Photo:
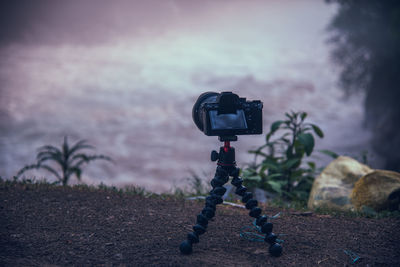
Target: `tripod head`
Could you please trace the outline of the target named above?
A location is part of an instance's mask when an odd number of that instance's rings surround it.
[[[229,142],[233,141],[237,141],[238,137],[234,135],[232,136],[220,136],[218,137],[219,141],[224,142],[228,141]]]
[[[233,141],[237,141],[237,136],[220,136],[218,141],[224,142],[224,146],[223,147],[221,146],[218,154],[217,150],[216,152],[214,149],[211,153],[211,161],[217,161],[218,159],[217,165],[227,167],[236,167],[235,156],[235,150],[234,148],[230,146],[230,142]]]

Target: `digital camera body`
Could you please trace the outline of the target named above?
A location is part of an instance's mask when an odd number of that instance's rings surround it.
[[[211,92],[207,92],[200,95],[193,108],[192,112],[192,116],[196,126],[208,136],[218,136],[222,137],[227,136],[262,134],[262,112],[263,104],[260,100],[248,101],[231,92],[225,92],[219,93]]]

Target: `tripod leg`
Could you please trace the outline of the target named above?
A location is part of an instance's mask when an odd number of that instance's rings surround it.
[[[246,209],[250,210],[249,216],[256,218],[256,224],[261,227],[261,231],[266,235],[264,241],[270,245],[269,251],[271,255],[276,256],[280,256],[282,252],[282,246],[276,242],[277,237],[273,232],[272,234],[273,224],[270,222],[268,222],[268,216],[265,215],[261,216],[262,210],[258,207],[258,203],[256,199],[253,199],[253,195],[251,192],[247,192],[247,188],[242,185],[243,181],[239,176],[240,168],[235,168],[230,171],[230,175],[233,177],[231,183],[233,185],[236,187],[235,193],[242,197],[242,202],[245,203]]]
[[[180,245],[180,249],[181,253],[186,254],[190,254],[192,251],[192,244],[199,242],[199,236],[205,233],[208,225],[208,221],[215,216],[216,205],[221,204],[223,201],[222,197],[226,191],[226,188],[222,186],[229,180],[229,174],[226,168],[218,166],[214,177],[211,182],[212,188],[213,188],[210,192],[209,196],[206,197],[205,206],[201,213],[197,215],[196,225],[193,226],[193,231],[187,235],[187,240],[183,241]]]

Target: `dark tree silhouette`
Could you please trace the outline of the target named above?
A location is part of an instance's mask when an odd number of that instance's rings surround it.
[[[365,104],[366,126],[372,130],[373,136],[372,144],[375,151],[386,159],[385,168],[400,171],[400,0],[327,0],[328,3],[338,3],[338,12],[331,22],[328,28],[331,34],[329,41],[334,47],[332,54],[334,61],[342,67],[340,78],[341,87],[349,94],[364,90],[366,94]]]

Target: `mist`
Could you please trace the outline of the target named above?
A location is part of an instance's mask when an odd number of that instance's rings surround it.
[[[44,144],[60,145],[65,134],[73,140],[86,139],[97,148],[95,152],[110,155],[116,163],[97,163],[85,169],[83,181],[89,184],[105,183],[114,185],[135,184],[156,192],[162,192],[187,183],[187,178],[192,170],[210,180],[215,165],[209,161],[209,152],[221,146],[216,137],[207,137],[196,128],[191,117],[191,109],[198,95],[206,91],[232,91],[249,99],[261,99],[264,103],[264,133],[274,120],[282,118],[285,111],[302,110],[309,113],[309,118],[324,130],[326,138],[317,141],[317,149],[327,148],[339,153],[358,157],[362,151],[370,149],[370,133],[362,127],[364,94],[348,97],[337,86],[339,70],[330,60],[329,48],[326,43],[326,27],[337,10],[336,6],[313,0],[295,1],[185,1],[41,1],[5,1],[1,2],[0,61],[0,175],[10,179],[23,165],[34,162],[35,149]],[[264,143],[264,136],[241,136],[235,144],[239,168],[253,159],[246,151]],[[36,176],[49,178],[47,173],[31,173]],[[322,165],[329,160],[322,156],[317,159]],[[372,158],[373,165],[380,166],[379,158]]]

